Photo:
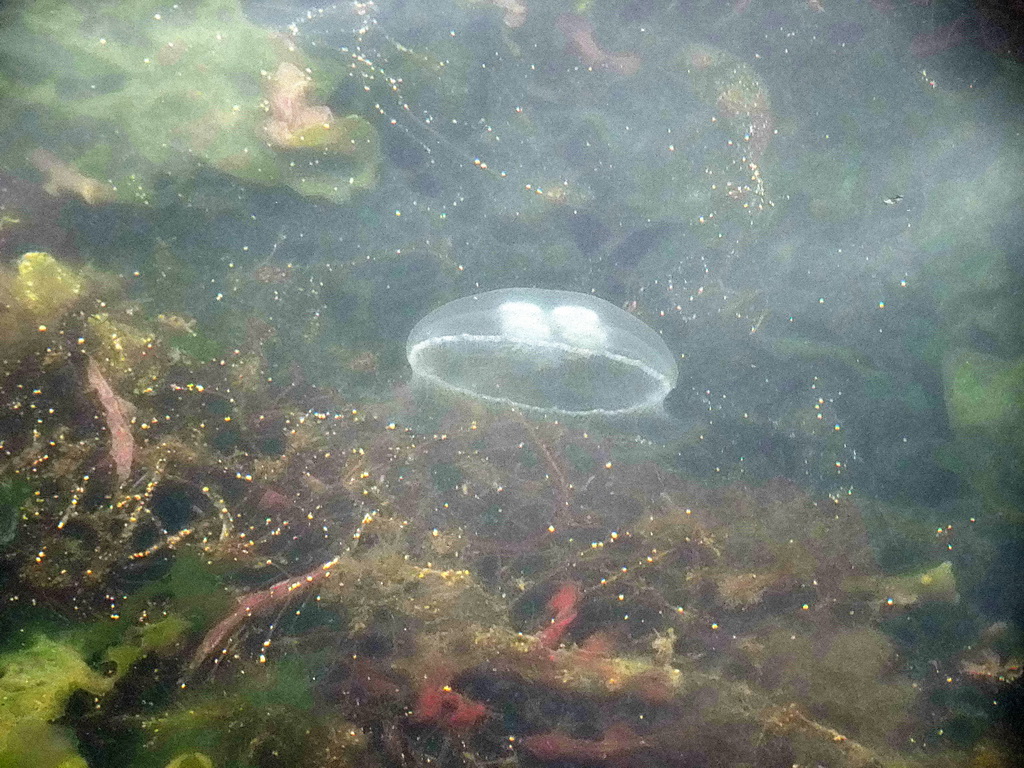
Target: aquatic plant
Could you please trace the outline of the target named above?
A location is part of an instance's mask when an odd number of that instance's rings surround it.
[[[78,753],[76,741],[68,729],[35,720],[29,720],[21,723],[10,731],[0,736],[0,764],[7,768],[19,768],[23,766],[33,766],[33,768],[89,768],[86,760]]]
[[[97,696],[107,693],[113,686],[114,680],[92,669],[72,646],[44,637],[37,637],[33,644],[22,650],[5,653],[0,659],[0,736],[5,736],[24,720],[52,721],[61,715],[70,696],[80,689]]]
[[[741,201],[745,207],[753,211],[762,211],[773,205],[767,194],[761,171],[762,162],[774,134],[774,118],[767,89],[752,67],[726,51],[702,44],[688,46],[675,66],[685,72],[697,97],[706,104],[713,104],[730,135],[729,143],[740,148],[736,165],[744,175],[719,180],[724,192],[729,198]]]
[[[521,274],[584,288],[617,282],[632,311],[679,336],[695,330],[678,275],[708,267],[702,255],[684,266],[677,244],[695,229],[742,273],[742,253],[716,223],[760,224],[755,178],[781,148],[766,128],[808,104],[775,85],[778,59],[755,65],[722,46],[684,67],[685,23],[664,38],[619,21],[651,4],[580,3],[558,29],[566,4],[397,4],[413,21],[388,19],[365,37],[335,25],[341,45],[316,45],[315,20],[287,39],[246,37],[260,72],[238,70],[240,44],[197,44],[217,6],[230,39],[238,9],[227,1],[181,9],[146,5],[146,22],[130,42],[109,17],[136,7],[101,4],[107,50],[126,59],[159,42],[148,81],[121,61],[98,73],[92,52],[80,56],[104,109],[175,72],[204,86],[203,94],[161,94],[200,128],[196,137],[123,129],[142,201],[163,202],[152,191],[167,172],[175,193],[200,168],[265,185],[314,165],[370,172],[379,128],[391,153],[381,196],[456,217],[430,184],[434,172],[472,180],[453,184],[473,227],[425,228],[370,247],[345,228],[365,216],[376,234],[379,210],[350,211],[303,257],[188,250],[169,239],[148,255],[92,246],[88,258],[141,273],[121,288],[59,258],[32,263],[64,299],[33,314],[51,295],[19,293],[18,267],[6,269],[1,302],[18,321],[0,367],[0,489],[9,490],[16,536],[0,554],[15,631],[56,615],[79,632],[46,634],[113,682],[100,698],[83,689],[64,699],[60,725],[19,724],[18,743],[54,744],[57,764],[82,755],[142,765],[550,765],[949,766],[989,757],[986,706],[1005,692],[1019,665],[1005,645],[986,645],[969,596],[987,552],[895,502],[872,516],[861,486],[827,496],[772,477],[779,465],[746,452],[732,462],[708,448],[708,476],[695,480],[689,459],[637,442],[475,409],[444,414],[429,431],[410,429],[387,389],[404,375],[400,338],[429,307]],[[102,154],[125,116],[56,115],[48,79],[33,102],[20,90],[13,97],[40,116],[42,153],[32,140],[4,155],[54,193],[80,198],[67,211],[89,217],[126,188]],[[1020,350],[972,346],[966,322],[943,375],[950,418],[967,455],[973,439],[1009,436],[1017,415],[1010,383]],[[849,434],[831,419],[835,377],[753,417],[769,436],[788,434],[810,447],[792,472],[833,461]],[[834,347],[818,340],[761,346],[778,368],[854,372],[870,387],[890,371],[855,345]],[[775,299],[757,291],[717,303],[712,353],[764,330]],[[833,216],[867,190],[842,153],[812,190],[812,211]],[[923,520],[892,537],[883,569],[876,563],[881,515]],[[221,95],[242,97],[237,119],[221,113],[195,55],[206,57]],[[34,39],[68,38],[93,9],[79,10]],[[263,176],[230,152],[246,145],[271,163]],[[959,467],[979,491],[1007,488],[1000,473],[981,483],[964,457]],[[60,81],[71,110],[82,110],[84,83]],[[978,465],[1008,455],[1009,438],[976,453]],[[85,134],[71,148],[57,132],[58,116]],[[999,315],[978,314],[978,327],[1000,328]],[[945,647],[920,646],[929,633],[947,638]],[[189,296],[213,277],[216,295]],[[912,557],[891,557],[908,540]],[[335,263],[314,264],[321,247]]]
[[[0,551],[16,538],[18,525],[21,518],[24,504],[31,497],[31,488],[23,480],[15,478],[6,478],[0,481]]]
[[[566,13],[559,16],[556,22],[557,29],[565,36],[567,44],[587,67],[607,70],[627,77],[637,74],[641,65],[641,60],[639,56],[629,53],[614,53],[604,50],[597,41],[593,24],[583,16],[572,13]]]
[[[21,256],[14,268],[0,266],[0,299],[5,309],[0,318],[0,334],[5,341],[0,357],[0,366],[11,366],[28,350],[41,348],[54,340],[53,334],[67,313],[88,299],[97,288],[95,275],[88,269],[73,269],[61,263],[51,255],[43,252],[30,252]]]
[[[16,548],[3,552],[10,593],[91,618],[71,646],[86,671],[94,659],[108,670],[98,708],[69,717],[86,734],[105,717],[127,717],[157,768],[190,752],[230,766],[278,750],[299,766],[409,755],[456,765],[457,759],[571,762],[574,751],[600,764],[645,759],[671,764],[721,755],[723,760],[765,764],[786,753],[791,763],[826,757],[839,766],[924,761],[900,739],[930,727],[917,709],[932,683],[911,677],[879,623],[898,610],[909,615],[955,597],[954,568],[922,559],[920,571],[901,576],[881,572],[855,496],[817,499],[789,482],[708,484],[665,469],[660,456],[621,438],[597,437],[554,423],[534,423],[514,413],[449,416],[426,435],[354,406],[336,391],[310,385],[269,358],[266,332],[242,337],[232,353],[206,360],[182,353],[167,340],[184,331],[143,312],[130,298],[116,291],[73,301],[48,332],[72,344],[29,345],[4,371],[5,390],[25,393],[0,427],[5,453],[0,476],[32,489],[20,507]],[[113,432],[126,427],[133,440],[131,464],[112,459]],[[158,695],[160,704],[140,722],[141,699]],[[67,686],[51,696],[50,712],[64,707]],[[249,302],[274,301],[270,292],[251,291]]]
[[[952,426],[958,436],[955,457],[958,465],[995,512],[1010,519],[1019,519],[1020,511],[1017,505],[1020,487],[1018,470],[1024,460],[1024,442],[1021,431],[1024,415],[1024,360],[1003,358],[969,349],[954,349],[949,351],[943,365],[946,404]]]
[[[72,193],[91,205],[113,201],[150,204],[161,180],[171,175],[181,184],[205,165],[255,185],[286,185],[300,194],[343,202],[356,191],[374,186],[378,156],[375,130],[359,116],[336,117],[321,107],[313,124],[301,116],[315,114],[297,100],[311,85],[308,60],[278,34],[248,22],[239,4],[217,0],[174,8],[144,0],[127,5],[102,1],[83,9],[59,0],[5,9],[3,45],[20,69],[17,87],[8,88],[4,124],[9,139],[0,148],[6,167],[41,174],[46,189],[54,194]],[[321,90],[330,91],[331,69],[317,69],[311,77]],[[23,131],[25,119],[36,128]]]
[[[180,755],[167,764],[166,768],[214,768],[214,764],[210,758],[203,754],[198,752],[193,752]]]

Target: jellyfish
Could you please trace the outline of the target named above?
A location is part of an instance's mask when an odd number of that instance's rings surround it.
[[[427,314],[412,330],[407,343],[407,357],[413,371],[413,387],[417,392],[464,399],[540,417],[621,426],[664,420],[663,400],[676,385],[678,374],[675,358],[659,334],[633,316],[603,299],[575,292],[529,288],[509,288],[457,299]]]

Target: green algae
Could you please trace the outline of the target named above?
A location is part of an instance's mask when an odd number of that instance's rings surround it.
[[[10,652],[0,657],[1,682],[0,705],[0,723],[8,729],[14,721],[30,717],[48,720],[58,717],[72,692],[84,690],[95,695],[102,695],[111,689],[113,681],[93,670],[71,646],[40,636],[33,645],[21,651]]]
[[[187,688],[179,704],[148,719],[142,726],[147,738],[145,750],[136,757],[134,765],[147,768],[162,766],[186,753],[201,753],[214,765],[224,768],[260,764],[259,759],[274,755],[286,765],[300,765],[327,740],[326,728],[314,709],[309,690],[310,675],[315,665],[306,660],[291,657],[282,664],[266,665],[252,671],[244,678],[226,682],[215,691]]]
[[[40,635],[29,648],[0,655],[0,738],[7,736],[25,720],[52,721],[61,715],[69,698],[77,691],[82,690],[99,697],[111,690],[115,681],[92,669],[74,647]]]
[[[955,442],[946,453],[951,467],[963,475],[980,495],[988,508],[1011,520],[1020,520],[1021,469],[1024,461],[1024,359],[1006,359],[974,350],[953,348],[946,354],[942,369],[947,411],[955,436]]]
[[[1017,430],[1024,416],[1024,360],[1006,360],[972,350],[951,350],[944,365],[949,416],[955,429],[965,431],[981,429],[991,433],[1003,432],[1009,434]]]
[[[71,269],[46,252],[32,252],[24,255],[18,260],[14,270],[0,266],[0,305],[5,309],[0,315],[0,336],[4,341],[0,359],[12,361],[31,348],[45,343],[48,339],[46,332],[59,324],[63,317],[73,308],[95,287],[85,271]]]
[[[103,653],[107,659],[119,662],[119,671],[123,672],[136,661],[150,653],[172,654],[193,630],[207,628],[230,606],[231,602],[219,580],[200,557],[185,551],[176,557],[164,577],[151,580],[123,599],[121,610],[125,616],[145,616],[154,604],[161,607],[161,617],[137,624],[123,621],[98,621],[86,626],[82,642],[91,653]]]
[[[167,764],[166,768],[214,768],[214,764],[212,760],[204,754],[197,752],[193,752],[180,755]]]
[[[119,644],[106,649],[103,653],[104,660],[113,663],[116,675],[122,676],[137,662],[150,654],[169,655],[179,649],[182,643],[187,637],[192,624],[181,616],[171,613],[163,619],[133,627],[124,633],[124,637]]]
[[[0,735],[0,768],[88,768],[86,760],[78,754],[76,741],[68,729],[33,719],[27,719],[20,722],[8,732]]]
[[[0,372],[33,353],[48,350],[55,353],[50,358],[51,363],[62,357],[55,351],[61,347],[59,341],[70,325],[77,322],[93,307],[99,308],[105,300],[114,300],[121,295],[120,280],[88,266],[75,265],[44,252],[28,252],[15,262],[14,269],[0,265],[0,337],[4,342],[0,351]],[[115,333],[105,341],[116,347],[118,337]],[[129,326],[121,325],[121,333],[126,333]]]
[[[16,477],[0,478],[0,550],[15,540],[20,519],[23,513],[23,507],[32,495],[31,486],[21,478]]]
[[[22,256],[18,263],[18,274],[13,286],[14,297],[37,318],[43,321],[59,316],[77,301],[82,294],[84,283],[82,276],[62,265],[50,254],[39,252],[32,252]]]
[[[205,165],[252,184],[289,186],[300,194],[340,202],[375,183],[378,155],[375,129],[355,115],[336,120],[296,148],[277,147],[267,134],[268,114],[274,103],[272,75],[282,64],[305,67],[309,64],[281,35],[248,22],[234,0],[213,0],[179,7],[143,0],[131,3],[101,2],[82,7],[60,0],[51,0],[6,12],[2,45],[18,63],[16,85],[9,84],[3,125],[8,139],[0,143],[0,155],[10,167],[27,170],[33,164],[53,193],[71,192],[90,202],[152,203],[155,189],[167,178],[186,180]],[[329,76],[327,69],[314,71],[314,81]],[[330,84],[320,82],[318,92],[330,91]]]
[[[74,739],[64,729],[50,724],[63,716],[73,696],[83,691],[100,701],[127,677],[136,664],[150,656],[166,658],[177,653],[193,624],[181,615],[165,611],[162,618],[141,623],[111,619],[98,619],[54,637],[39,635],[30,646],[0,655],[0,766],[15,768],[83,768],[86,764],[76,751]],[[140,606],[155,594],[153,584],[126,601],[125,609],[144,612]],[[178,604],[196,602],[197,589],[182,586]],[[104,671],[99,671],[86,661],[91,657],[102,659]],[[164,584],[180,584],[182,580],[171,578]],[[279,690],[269,694],[272,699],[282,697]],[[191,564],[188,558],[182,558],[183,567]],[[293,695],[288,701],[293,706],[297,700]],[[209,596],[209,590],[199,589],[200,593]],[[185,762],[181,765],[203,764]]]

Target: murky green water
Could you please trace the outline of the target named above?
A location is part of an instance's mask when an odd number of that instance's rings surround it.
[[[1019,736],[1021,484],[1024,354],[1020,331],[1021,19],[992,3],[387,1],[321,7],[229,0],[68,3],[8,2],[0,18],[0,766],[748,766],[1011,766]],[[419,318],[457,298],[512,286],[592,293],[628,311],[662,337],[679,364],[679,384],[666,400],[670,430],[541,418],[455,396],[427,411],[409,384],[405,339]]]

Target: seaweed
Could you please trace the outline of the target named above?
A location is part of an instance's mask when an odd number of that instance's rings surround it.
[[[62,608],[88,679],[54,693],[45,716],[75,729],[91,762],[109,760],[109,743],[132,743],[138,765],[161,766],[197,752],[219,765],[479,764],[500,761],[525,765],[760,765],[825,763],[838,766],[957,764],[971,739],[948,743],[933,735],[936,723],[957,721],[970,691],[1013,682],[978,670],[1013,663],[1009,656],[956,658],[957,649],[943,648],[950,684],[902,650],[936,622],[961,621],[957,561],[945,562],[942,544],[922,548],[915,572],[892,574],[879,567],[863,510],[854,494],[817,497],[788,481],[707,483],[665,468],[659,455],[632,442],[509,414],[453,411],[427,435],[377,415],[396,410],[390,402],[363,411],[336,391],[288,376],[258,334],[246,337],[230,354],[207,360],[183,356],[166,339],[181,328],[148,316],[129,297],[113,292],[77,301],[51,322],[72,345],[26,348],[5,375],[30,412],[48,414],[35,422],[36,441],[24,441],[22,420],[5,421],[3,476],[33,489],[23,508],[8,587],[19,599]],[[130,465],[110,460],[111,398],[121,398],[134,445]],[[100,703],[86,711],[65,707],[72,687],[95,690]],[[101,364],[109,392],[99,394],[88,368]],[[975,741],[989,733],[982,717],[971,721]],[[86,659],[108,670],[98,684]],[[101,738],[115,721],[125,732]]]
[[[203,165],[255,185],[286,185],[302,195],[344,203],[357,191],[374,187],[379,159],[375,129],[358,114],[335,118],[327,111],[311,124],[281,126],[281,72],[301,72],[301,83],[309,83],[310,61],[281,35],[248,22],[239,3],[213,0],[170,9],[149,0],[128,3],[98,2],[85,9],[58,0],[5,10],[3,44],[22,75],[6,89],[9,108],[3,122],[10,138],[0,146],[6,167],[39,176],[45,190],[54,195],[72,194],[93,206],[111,202],[151,205],[163,180],[172,175],[183,192]],[[314,67],[318,91],[329,91],[336,67]],[[301,139],[291,137],[291,129],[306,128]]]

